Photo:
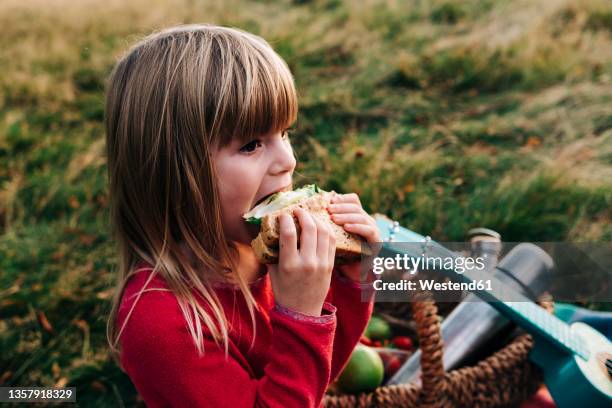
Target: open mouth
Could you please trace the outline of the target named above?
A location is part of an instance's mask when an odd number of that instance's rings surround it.
[[[257,201],[253,206],[252,208],[253,208],[261,203],[271,196],[277,193],[275,192],[273,192],[269,194],[265,196],[264,196]]]
[[[280,192],[284,192],[289,191],[291,190],[290,186],[286,186],[276,191],[274,191],[260,198],[251,208],[252,209],[254,208],[268,199],[272,196]]]

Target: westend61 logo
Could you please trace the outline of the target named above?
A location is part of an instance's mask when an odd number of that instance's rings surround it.
[[[457,274],[462,274],[467,270],[483,271],[486,266],[484,257],[430,257],[426,256],[416,257],[410,257],[406,254],[396,254],[395,257],[375,257],[373,260],[373,272],[378,275],[382,274],[385,270],[394,269],[403,270],[411,274],[415,274],[420,270],[454,270]]]
[[[402,302],[416,300],[419,291],[430,291],[436,301],[449,302],[462,301],[467,292],[475,291],[487,297],[489,292],[504,301],[522,301],[525,293],[536,294],[547,293],[559,302],[611,302],[612,296],[612,243],[564,242],[507,242],[476,246],[469,242],[406,242],[392,241],[371,246],[368,251],[372,255],[362,258],[361,272],[364,282],[370,281],[376,293],[376,302]]]

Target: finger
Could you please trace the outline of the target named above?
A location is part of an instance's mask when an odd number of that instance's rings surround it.
[[[348,223],[343,225],[346,231],[359,235],[366,239],[367,242],[380,242],[380,235],[377,228],[371,225],[359,224],[354,224]]]
[[[303,256],[315,256],[317,241],[317,236],[316,225],[311,215],[306,211],[300,208],[294,210],[298,218],[301,229],[299,254]]]
[[[335,213],[330,215],[334,222],[339,225],[342,225],[346,223],[365,224],[370,224],[369,217],[362,213]]]
[[[319,259],[327,259],[326,257],[329,251],[329,235],[330,237],[329,229],[326,225],[325,226],[319,218],[313,217],[317,226],[317,242],[316,257]]]
[[[283,259],[291,259],[297,255],[297,233],[295,225],[291,216],[286,213],[282,213],[279,220],[280,225],[279,242],[279,257]]]
[[[328,249],[328,255],[329,265],[333,266],[335,263],[336,243],[336,238],[330,228],[329,244]]]
[[[331,213],[364,213],[364,211],[360,205],[353,203],[340,203],[338,204],[331,204],[328,206],[330,214]]]
[[[337,194],[332,197],[330,201],[333,203],[354,203],[360,206],[361,208],[361,203],[359,197],[356,193],[350,193],[348,194]]]

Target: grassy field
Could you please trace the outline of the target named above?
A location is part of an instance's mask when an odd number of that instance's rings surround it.
[[[412,229],[440,240],[462,240],[470,227],[487,226],[500,232],[505,241],[608,241],[612,240],[612,6],[603,0],[583,1],[532,0],[511,1],[294,1],[224,2],[133,0],[126,2],[114,0],[5,0],[0,3],[0,307],[0,385],[76,386],[81,406],[132,406],[139,400],[129,380],[108,357],[104,329],[113,284],[116,259],[109,233],[103,125],[104,82],[117,57],[138,38],[164,26],[189,22],[210,22],[241,27],[265,37],[289,63],[299,88],[300,114],[293,140],[299,163],[296,184],[316,182],[326,189],[358,192],[367,210],[387,214]]]

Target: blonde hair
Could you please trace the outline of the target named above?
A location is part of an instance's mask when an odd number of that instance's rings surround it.
[[[222,147],[237,139],[244,143],[258,137],[287,129],[297,118],[297,96],[293,78],[287,65],[262,38],[238,29],[204,24],[192,24],[173,27],[149,35],[133,46],[117,63],[108,80],[105,117],[112,227],[119,255],[118,281],[107,326],[107,337],[113,357],[119,364],[119,340],[133,310],[133,306],[120,329],[117,320],[118,310],[126,283],[141,259],[153,266],[153,272],[136,298],[137,302],[149,283],[157,273],[162,276],[170,289],[176,296],[199,355],[204,355],[202,321],[218,345],[223,342],[226,358],[228,354],[228,322],[218,297],[210,285],[213,280],[235,278],[248,306],[255,335],[255,311],[258,307],[245,281],[236,272],[236,247],[226,239],[222,228],[218,186],[212,160],[214,149]],[[195,298],[194,290],[210,307],[209,314]],[[195,262],[191,263],[182,246],[194,255]]]

